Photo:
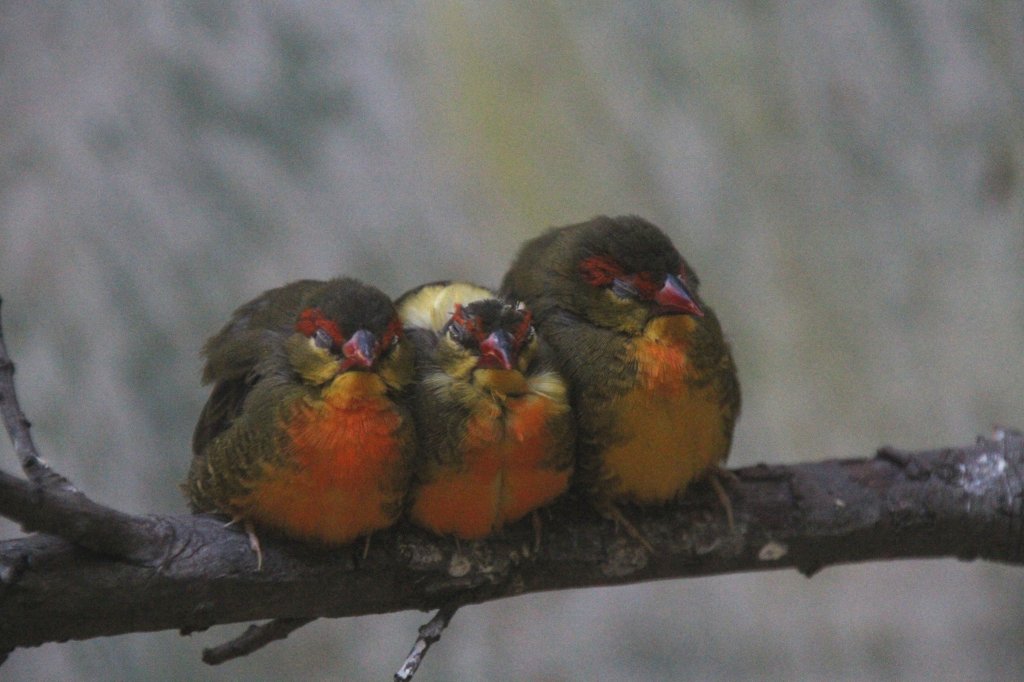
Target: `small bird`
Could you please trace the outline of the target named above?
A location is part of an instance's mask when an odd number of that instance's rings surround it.
[[[214,383],[211,395],[200,416],[193,438],[194,457],[184,488],[194,512],[222,512],[244,522],[260,565],[263,557],[252,524],[276,530],[289,537],[340,545],[393,524],[399,518],[408,488],[415,451],[414,423],[407,402],[414,373],[414,351],[405,341],[401,323],[389,298],[379,291],[348,277],[325,281],[301,280],[266,292],[236,310],[228,324],[205,344],[204,383]]]
[[[424,285],[403,295],[396,303],[408,337],[417,349],[417,384],[414,407],[420,452],[410,496],[410,520],[436,533],[463,539],[481,539],[554,500],[567,489],[573,468],[574,425],[565,384],[550,362],[550,351],[536,335],[531,322],[531,313],[516,303],[497,299],[493,292],[471,284],[443,282]],[[539,544],[539,519],[534,515],[535,530]]]
[[[612,218],[601,216],[584,223],[553,229],[523,245],[504,280],[501,292],[525,302],[535,314],[538,331],[555,350],[559,367],[570,386],[578,425],[578,475],[581,486],[592,498],[597,509],[651,547],[619,511],[618,503],[659,504],[674,500],[693,480],[718,471],[727,456],[740,407],[740,391],[735,365],[715,314],[698,295],[698,279],[665,234],[653,224],[634,216]],[[719,481],[711,477],[732,524],[731,507]]]

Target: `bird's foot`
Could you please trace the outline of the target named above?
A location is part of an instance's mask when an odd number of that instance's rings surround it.
[[[541,546],[542,524],[542,520],[538,511],[539,510],[534,510],[531,516],[534,535],[534,543],[533,548],[534,554],[538,554]]]
[[[253,524],[247,519],[241,516],[234,516],[231,520],[224,524],[224,528],[229,527],[241,522],[247,535],[250,548],[255,554],[257,559],[257,571],[262,570],[263,557],[260,542],[254,528]]]
[[[628,535],[643,546],[650,554],[655,555],[657,553],[653,546],[643,533],[628,519],[618,507],[613,504],[609,504],[599,509],[600,513],[606,518],[611,520],[615,525],[616,533],[621,529]]]
[[[262,571],[263,557],[260,542],[253,525],[249,520],[244,520],[244,528],[248,537],[250,549],[255,553],[257,561],[257,571]]]
[[[730,532],[735,530],[735,522],[732,505],[731,501],[723,483],[724,480],[731,485],[739,482],[738,476],[730,470],[720,465],[716,464],[708,471],[708,480],[725,512]]]

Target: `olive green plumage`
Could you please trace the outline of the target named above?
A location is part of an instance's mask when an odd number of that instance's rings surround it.
[[[633,215],[613,218],[602,216],[586,222],[552,229],[523,245],[502,283],[501,293],[524,301],[534,313],[539,332],[554,349],[559,368],[570,384],[578,425],[578,469],[581,486],[589,490],[608,487],[601,480],[602,453],[625,439],[617,414],[622,397],[637,387],[639,367],[635,344],[665,310],[653,299],[653,291],[672,274],[703,315],[693,315],[694,329],[687,340],[688,384],[690,389],[709,388],[721,405],[720,428],[728,444],[740,409],[740,389],[733,360],[715,313],[700,299],[699,280],[665,234],[653,224]],[[615,276],[647,273],[632,284]],[[650,286],[650,293],[637,288]]]
[[[500,300],[490,290],[464,283],[436,282],[411,290],[396,303],[408,337],[417,349],[417,382],[414,407],[420,451],[410,497],[409,519],[433,532],[469,539],[480,539],[559,497],[568,487],[573,465],[575,428],[564,380],[553,368],[550,349],[538,338],[531,323],[531,314],[516,302]]]
[[[382,340],[397,319],[391,302],[382,292],[347,277],[325,281],[301,280],[267,291],[237,309],[225,327],[207,341],[203,349],[206,360],[202,383],[213,383],[212,393],[201,414],[193,436],[193,460],[184,488],[193,510],[231,512],[231,501],[250,492],[269,468],[287,465],[293,453],[283,427],[297,403],[320,400],[322,392],[336,374],[339,349],[319,348],[295,328],[302,310],[318,309],[325,319],[345,324],[344,334],[365,328]],[[395,343],[374,371],[383,379],[400,412],[406,412],[413,371],[413,350],[403,343]],[[411,458],[414,438],[412,419],[409,415],[401,426],[400,439],[410,444],[402,450]],[[399,497],[408,483],[408,476],[379,482]]]
[[[500,402],[506,397],[499,391],[475,383],[474,370],[479,351],[467,342],[453,340],[447,333],[452,305],[457,302],[466,306],[469,315],[484,314],[489,328],[510,327],[521,322],[523,314],[511,303],[499,300],[494,292],[476,285],[440,281],[422,285],[403,294],[395,304],[404,322],[407,336],[416,349],[416,366],[415,413],[421,457],[440,466],[458,466],[462,441],[467,420],[480,397]],[[529,380],[544,376],[550,383],[536,385],[538,389],[564,390],[564,384],[556,372],[553,354],[549,346],[540,337],[532,337],[519,358],[521,372]],[[551,458],[545,465],[562,470],[572,465],[575,428],[571,414],[567,411],[563,417],[551,421],[552,437]],[[433,311],[444,311],[440,317]],[[439,292],[443,300],[437,301]]]

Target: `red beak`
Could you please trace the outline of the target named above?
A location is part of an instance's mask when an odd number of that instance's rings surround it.
[[[703,317],[704,313],[692,297],[679,277],[670,273],[666,278],[663,286],[655,295],[654,300],[658,305],[661,312],[690,314],[697,317]]]
[[[342,372],[353,367],[372,368],[376,359],[376,338],[373,333],[366,330],[360,329],[347,340],[342,347],[344,358],[342,362]]]
[[[480,352],[481,356],[477,366],[481,368],[512,370],[515,359],[514,344],[511,334],[503,330],[497,330],[489,335],[480,345]]]

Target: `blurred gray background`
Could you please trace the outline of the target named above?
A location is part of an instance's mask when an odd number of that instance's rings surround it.
[[[132,512],[183,512],[177,485],[188,469],[190,431],[207,393],[199,386],[199,347],[242,301],[294,278],[353,274],[395,295],[424,280],[460,278],[496,285],[520,242],[547,227],[607,214],[638,213],[666,228],[698,273],[731,338],[743,381],[745,408],[730,462],[735,465],[870,454],[881,443],[914,448],[968,443],[995,424],[1024,426],[1024,3],[1008,2],[847,2],[425,3],[405,4],[148,2],[2,3],[0,15],[0,296],[21,397],[44,455],[95,499]],[[1024,574],[1002,566],[947,560],[832,568],[808,580],[791,571],[533,595],[465,609],[429,655],[417,680],[878,679],[1011,679],[1024,667]],[[241,661],[210,669],[199,661],[200,649],[241,633],[242,624],[184,637],[170,631],[17,650],[0,672],[4,680],[389,679],[427,615],[403,613],[313,624]],[[0,461],[9,472],[17,466],[6,443]]]

